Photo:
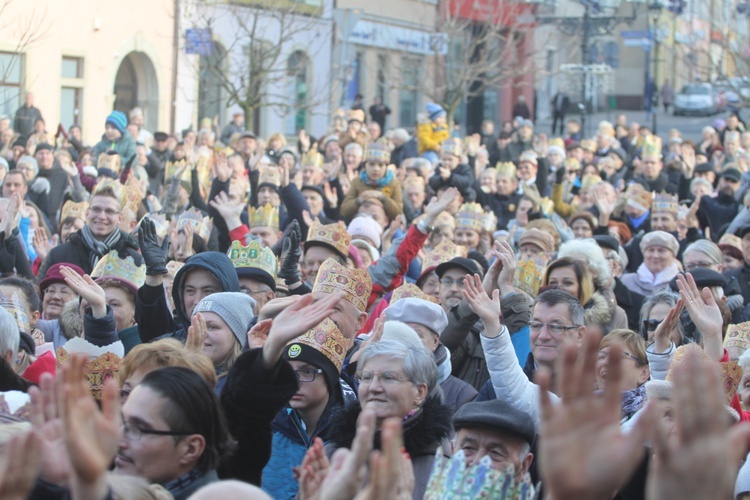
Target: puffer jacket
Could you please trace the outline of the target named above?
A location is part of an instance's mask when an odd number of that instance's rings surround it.
[[[118,139],[114,141],[108,140],[103,134],[101,141],[94,146],[91,151],[91,157],[96,165],[100,154],[112,150],[117,152],[121,159],[121,163],[122,167],[131,166],[135,159],[136,155],[136,148],[134,140],[129,133],[125,133]]]

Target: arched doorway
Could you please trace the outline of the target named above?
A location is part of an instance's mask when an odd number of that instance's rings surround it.
[[[145,53],[133,51],[126,56],[121,63],[116,76],[114,88],[115,100],[114,109],[127,113],[135,107],[140,107],[144,113],[144,128],[152,132],[158,129],[158,107],[159,101],[158,82],[154,66],[150,59]]]
[[[200,56],[199,65],[198,116],[199,123],[204,118],[208,118],[212,119],[218,115],[220,123],[224,126],[226,116],[226,93],[222,86],[222,75],[226,75],[228,69],[227,52],[219,43],[214,42],[212,54],[208,56]]]

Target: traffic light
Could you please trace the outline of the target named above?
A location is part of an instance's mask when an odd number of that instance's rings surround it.
[[[681,15],[685,8],[686,4],[686,0],[669,0],[668,10],[673,13],[677,15]]]

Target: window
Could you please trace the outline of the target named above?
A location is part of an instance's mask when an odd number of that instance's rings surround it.
[[[308,75],[309,57],[302,51],[295,51],[289,58],[287,62],[287,96],[290,102],[295,103],[290,108],[285,121],[285,133],[288,135],[296,135],[301,130],[307,128],[308,84]]]
[[[80,124],[80,119],[83,102],[83,88],[84,84],[83,73],[83,58],[64,56],[62,60],[61,70],[62,82],[60,104],[60,122],[66,129],[75,124]]]
[[[399,94],[399,122],[401,127],[411,127],[415,124],[419,103],[419,94],[418,90],[420,83],[420,75],[421,59],[413,57],[402,56],[401,66],[402,70],[403,87]]]
[[[217,115],[219,118],[219,123],[225,124],[225,116],[227,107],[225,93],[222,84],[222,79],[221,75],[225,74],[227,64],[226,51],[218,42],[213,42],[213,52],[208,56],[200,55],[199,64],[198,106],[199,118],[208,118],[212,119]]]
[[[16,54],[4,52],[0,52],[0,112],[12,117],[21,104],[21,98],[22,80],[24,57],[22,54]]]

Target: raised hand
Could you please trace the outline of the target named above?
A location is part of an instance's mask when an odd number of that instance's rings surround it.
[[[336,192],[332,189],[329,182],[326,182],[323,187],[324,189],[324,195],[326,199],[331,207],[338,207],[338,196]]]
[[[512,287],[516,269],[516,261],[514,252],[510,244],[506,241],[496,242],[499,246],[496,256],[501,263],[502,266],[497,279],[497,285],[500,289],[503,296],[508,290],[504,291],[504,287]],[[495,255],[494,250],[492,255]]]
[[[33,386],[28,391],[31,401],[30,423],[39,434],[42,446],[41,478],[50,483],[60,486],[67,485],[71,470],[70,460],[65,449],[64,432],[62,421],[59,414],[58,393],[62,392],[56,386],[62,383],[62,374],[58,375],[58,379],[49,373],[41,374],[39,387]]]
[[[405,466],[405,458],[402,453],[403,446],[402,431],[402,425],[400,419],[390,418],[383,422],[381,434],[382,438],[382,451],[372,453],[370,459],[370,480],[366,487],[356,496],[354,500],[370,500],[389,499],[412,498],[413,482],[409,491],[402,491],[409,487],[409,476],[401,471]]]
[[[428,226],[432,226],[437,216],[448,208],[455,200],[459,195],[459,190],[454,187],[450,187],[442,192],[439,197],[433,197],[425,208],[425,221]]]
[[[700,292],[691,273],[677,275],[677,283],[681,298],[690,317],[703,336],[705,350],[711,359],[718,361],[724,354],[722,338],[723,320],[720,310],[709,288],[705,287]]]
[[[673,399],[672,404],[675,417],[675,429],[670,436],[661,425],[655,426],[652,439],[654,453],[650,463],[647,484],[647,498],[655,500],[734,498],[733,493],[740,461],[745,457],[750,430],[750,425],[746,422],[730,427],[725,409],[724,392],[720,384],[719,375],[716,365],[702,359],[697,352],[689,352],[685,363],[675,368]]]
[[[191,324],[188,328],[185,346],[188,350],[202,352],[204,343],[207,336],[207,329],[205,319],[201,313],[196,313],[191,320]]]
[[[0,232],[4,233],[6,237],[10,236],[13,230],[17,225],[18,214],[22,204],[22,200],[15,192],[10,198],[9,203],[3,216],[0,220]]]
[[[295,218],[290,225],[292,229],[288,236],[283,238],[280,259],[280,265],[278,277],[284,279],[287,285],[291,285],[300,281],[299,268],[299,261],[302,253],[301,248],[299,243],[301,239],[301,230],[298,223]]]
[[[308,228],[315,222],[320,220],[318,217],[312,217],[308,210],[303,210],[302,214],[303,218],[303,221]]]
[[[552,498],[570,498],[583,499],[612,498],[620,487],[630,478],[645,452],[645,443],[655,424],[656,418],[655,406],[650,402],[641,412],[641,416],[628,434],[620,428],[623,350],[618,344],[610,346],[608,380],[603,395],[595,395],[594,390],[596,364],[600,341],[595,335],[586,336],[581,353],[572,342],[566,342],[558,359],[558,392],[563,400],[554,405],[549,394],[551,387],[551,372],[543,368],[537,373],[536,380],[540,389],[541,423],[538,458],[542,479]]]
[[[51,242],[47,237],[47,234],[43,227],[38,227],[34,230],[34,234],[32,242],[39,258],[43,261],[52,249],[58,244],[59,238],[57,234],[53,235]]]
[[[256,323],[247,333],[247,344],[250,349],[258,348],[262,348],[267,340],[268,336],[273,320],[271,319],[266,319]]]
[[[222,217],[226,223],[229,230],[234,229],[242,225],[241,220],[241,215],[245,208],[244,203],[240,200],[236,202],[233,202],[226,193],[222,191],[213,199],[209,201],[210,206],[214,208]]]
[[[74,164],[64,155],[58,157],[58,163],[63,171],[70,177],[74,177],[79,175],[79,172],[75,164]]]
[[[671,336],[675,331],[684,305],[682,299],[678,299],[674,307],[671,308],[667,315],[657,327],[654,333],[654,348],[656,353],[660,354],[666,351],[671,346]]]
[[[358,359],[361,353],[364,352],[367,347],[381,340],[384,330],[384,325],[386,320],[384,314],[382,314],[373,321],[372,329],[367,339],[362,344],[358,350],[350,357],[350,363],[355,363]]]
[[[215,168],[216,176],[219,181],[223,183],[227,181],[231,178],[233,172],[231,168],[228,164],[226,152],[222,151],[216,155],[215,160]]]
[[[194,230],[192,224],[188,223],[183,226],[184,237],[184,241],[182,251],[182,257],[185,261],[194,254],[193,246]]]
[[[166,236],[160,245],[159,243],[154,222],[150,218],[146,217],[141,221],[138,231],[138,236],[139,244],[142,256],[147,268],[146,275],[150,276],[167,274],[168,271],[166,267],[169,244],[169,238]]]
[[[310,150],[311,142],[310,137],[304,129],[300,129],[298,136],[298,139],[300,144],[300,148],[302,152],[306,152]]]
[[[479,274],[471,275],[467,274],[465,280],[465,288],[462,293],[474,313],[478,315],[484,324],[485,332],[484,334],[489,337],[495,337],[501,330],[501,323],[500,319],[501,313],[500,295],[498,290],[493,290],[491,299],[484,288]]]
[[[92,309],[92,313],[95,318],[103,318],[106,314],[106,296],[102,287],[93,280],[90,275],[86,274],[81,276],[71,268],[66,266],[60,266],[61,273],[67,285],[78,295],[87,301]]]
[[[330,463],[324,451],[323,441],[317,436],[307,451],[299,470],[299,480],[300,486],[299,495],[301,500],[316,500],[320,497],[319,492],[323,482],[327,475],[330,468]]]
[[[40,471],[42,460],[42,441],[36,429],[32,429],[24,433],[12,436],[3,448],[3,453],[0,457],[0,498],[7,500],[24,500],[28,498]]]

